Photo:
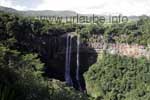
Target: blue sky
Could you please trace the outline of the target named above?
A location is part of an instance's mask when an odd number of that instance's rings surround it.
[[[132,15],[140,15],[145,14],[150,15],[150,0],[0,0],[0,5],[3,6],[10,7],[14,8],[18,10],[71,10],[79,12],[77,13],[81,13],[102,14],[115,14]]]

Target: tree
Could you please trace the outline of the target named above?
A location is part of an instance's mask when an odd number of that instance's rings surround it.
[[[105,100],[132,100],[137,100],[137,98],[140,100],[145,98],[145,100],[150,100],[148,99],[149,97],[148,96],[150,92],[150,82],[148,76],[149,78],[150,72],[149,68],[150,64],[148,59],[144,58],[139,58],[139,59],[127,57],[125,56],[112,55],[106,54],[105,53],[101,55],[97,61],[98,62],[90,67],[90,68],[84,75],[86,83],[86,86],[88,94],[96,98],[101,98]]]

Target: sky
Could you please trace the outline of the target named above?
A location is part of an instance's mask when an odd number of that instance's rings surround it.
[[[14,8],[18,10],[72,10],[78,12],[76,13],[91,14],[115,14],[132,15],[144,15],[142,14],[150,15],[150,0],[0,0],[0,6],[10,7]]]

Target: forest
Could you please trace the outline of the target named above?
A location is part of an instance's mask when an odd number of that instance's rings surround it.
[[[98,53],[92,48],[87,48],[95,52],[90,54],[85,50],[83,53],[79,52],[80,48],[76,49],[78,45],[79,41],[76,43],[79,38],[72,37],[75,32],[80,38],[80,43],[86,43],[93,35],[102,36],[102,41],[105,43],[125,43],[130,45],[135,44],[142,45],[148,48],[150,44],[150,18],[147,16],[140,16],[138,21],[131,21],[127,23],[107,24],[87,24],[61,23],[51,23],[46,20],[38,20],[31,17],[25,17],[18,15],[2,12],[0,12],[0,100],[150,100],[150,63],[148,58],[142,57],[137,58],[125,56],[121,56],[116,54],[114,55],[109,54],[105,51]],[[70,68],[70,76],[73,80],[70,82],[66,81],[65,72],[66,56],[68,59]],[[66,38],[61,39],[61,37],[65,37],[69,33],[71,37],[68,37],[74,45],[70,47],[71,44],[68,40],[68,47],[71,49],[68,49],[68,56],[65,51],[60,55],[60,50],[66,50]],[[76,66],[78,66],[78,73],[76,73]],[[76,65],[76,59],[78,59],[77,61],[78,63]],[[78,56],[76,57],[76,52]],[[70,57],[71,61],[69,61]]]

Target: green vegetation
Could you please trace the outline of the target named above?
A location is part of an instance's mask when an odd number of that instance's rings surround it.
[[[147,46],[149,44],[150,40],[150,18],[147,16],[141,16],[139,20],[137,21],[132,21],[127,23],[113,24],[108,24],[108,25],[106,24],[102,25],[92,24],[83,26],[80,31],[82,38],[87,39],[89,39],[93,34],[97,35],[101,35],[103,36],[105,41],[107,42],[111,42],[113,41],[115,43],[123,43],[136,44],[143,45]]]
[[[86,86],[88,94],[98,99],[99,100],[144,100],[149,100],[150,98],[149,93],[150,95],[150,82],[149,78],[150,72],[150,65],[149,60],[147,60],[144,58],[138,58],[140,59],[126,57],[124,56],[111,55],[103,53],[103,54],[100,55],[99,58],[95,64],[84,74],[86,82]]]
[[[80,33],[82,40],[90,39],[94,35],[99,35],[103,37],[103,41],[108,42],[121,43],[138,44],[148,46],[150,42],[150,18],[145,16],[141,16],[140,20],[133,22],[117,24],[101,25],[93,24],[83,25],[79,25],[68,23],[51,23],[45,20],[38,20],[30,18],[26,18],[21,16],[5,13],[0,12],[0,99],[3,100],[95,100],[93,99],[100,100],[150,100],[150,79],[149,81],[150,73],[149,67],[150,65],[149,60],[142,58],[130,58],[125,56],[111,55],[105,53],[99,56],[96,63],[91,66],[87,72],[85,72],[84,77],[85,78],[87,94],[77,90],[72,87],[67,86],[64,82],[64,65],[60,63],[57,67],[54,67],[55,64],[51,63],[52,61],[56,61],[55,57],[59,56],[57,53],[57,44],[54,40],[59,39],[59,37],[66,34],[66,33],[78,31]],[[85,70],[86,68],[80,68]],[[81,72],[84,72],[82,69]],[[74,71],[72,75],[74,75]]]
[[[51,36],[57,36],[65,33],[65,32],[74,30],[73,25],[64,25],[63,27],[60,25],[51,25],[47,23],[49,22],[42,22],[37,20],[24,18],[11,14],[0,13],[0,87],[1,85],[0,92],[0,99],[3,100],[56,100],[56,95],[58,99],[59,100],[87,100],[88,98],[86,95],[79,92],[74,89],[72,89],[66,85],[60,82],[55,83],[52,81],[48,81],[47,77],[43,77],[45,65],[47,64],[42,63],[39,57],[44,57],[44,54],[42,52],[42,48],[45,49],[45,44],[42,44],[45,40],[40,40],[41,43],[37,42],[42,36],[44,37],[49,35],[48,39],[53,37]],[[47,61],[42,61],[45,62]]]
[[[13,90],[9,87],[5,87],[7,86],[3,87],[5,86],[0,86],[0,100],[15,100],[15,95],[14,90]]]
[[[36,54],[22,54],[19,52],[15,50],[11,50],[1,45],[0,50],[0,84],[2,84],[1,92],[1,100],[56,100],[56,97],[58,98],[57,100],[63,100],[61,99],[70,100],[86,100],[89,98],[88,97],[81,93],[77,91],[66,86],[62,83],[58,81],[57,83],[52,82],[54,81],[49,81],[43,78],[42,76],[44,64],[38,59]],[[58,87],[57,85],[58,83]]]

